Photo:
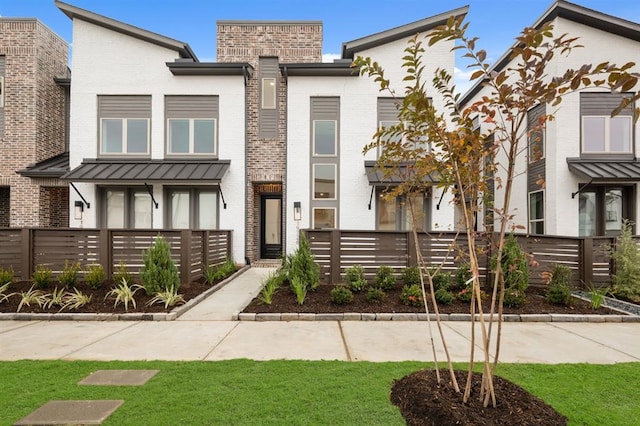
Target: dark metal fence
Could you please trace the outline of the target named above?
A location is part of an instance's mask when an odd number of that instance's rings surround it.
[[[43,265],[49,268],[56,274],[63,270],[66,262],[79,263],[84,267],[88,264],[101,264],[110,280],[114,271],[122,262],[133,275],[137,275],[143,264],[143,252],[151,246],[158,235],[162,235],[170,245],[172,257],[177,266],[183,282],[196,280],[202,276],[204,265],[217,265],[223,263],[231,254],[232,231],[226,230],[195,231],[191,230],[117,230],[110,229],[40,228],[0,229],[0,267],[13,268],[15,278],[19,280],[29,280],[36,266]]]

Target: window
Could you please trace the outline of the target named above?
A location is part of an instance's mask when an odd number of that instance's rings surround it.
[[[262,109],[276,109],[276,78],[262,78],[262,100],[261,105]]]
[[[337,152],[337,120],[313,120],[313,156],[336,156]]]
[[[418,157],[430,152],[430,144],[427,139],[427,137],[423,135],[418,137],[418,140],[411,142],[402,134],[399,133],[390,135],[383,141],[387,143],[402,143],[405,148],[410,150],[414,150],[417,158]],[[401,122],[397,121],[388,120],[379,122],[379,129],[390,128],[399,124]],[[378,146],[378,157],[380,157],[384,148],[383,146]],[[413,130],[407,126],[410,124],[405,122],[404,129]]]
[[[324,199],[331,200],[336,200],[336,172],[337,168],[335,164],[313,164],[313,200],[322,200]]]
[[[4,94],[5,90],[4,83],[4,77],[2,76],[0,76],[0,107],[4,107]]]
[[[530,130],[529,135],[528,155],[530,163],[537,161],[545,157],[544,148],[544,129],[538,128],[536,129]]]
[[[210,189],[195,189],[177,188],[168,190],[168,223],[172,229],[218,229],[218,191]]]
[[[336,228],[336,208],[313,208],[313,223],[312,225],[313,229]]]
[[[529,193],[529,234],[544,234],[544,191],[537,191]]]
[[[632,153],[632,117],[628,116],[618,116],[614,117],[604,116],[582,116],[582,153]]]
[[[149,119],[113,118],[103,118],[101,121],[101,154],[149,154]]]
[[[385,198],[383,191],[378,191],[377,216],[377,229],[380,230],[402,231],[411,230],[415,215],[418,232],[427,230],[428,216],[428,198],[422,193],[418,193],[400,196],[389,199]],[[411,210],[411,206],[413,206],[413,216]]]
[[[104,214],[103,225],[108,228],[114,229],[131,229],[152,228],[152,202],[151,197],[145,188],[102,188],[104,205],[103,214]]]
[[[583,188],[579,195],[579,236],[615,236],[620,234],[623,221],[631,219],[634,196],[635,191],[633,186],[590,185],[586,188]]]
[[[215,135],[216,121],[213,119],[168,119],[168,154],[215,154],[216,150]]]

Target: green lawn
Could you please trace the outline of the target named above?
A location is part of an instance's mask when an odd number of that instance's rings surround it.
[[[391,381],[426,365],[419,363],[368,363],[285,361],[254,362],[246,359],[220,362],[94,362],[34,361],[0,362],[1,391],[0,396],[0,425],[12,424],[51,399],[124,399],[125,403],[107,420],[106,425],[178,424],[219,425],[403,425],[403,420],[388,398]],[[499,374],[523,386],[553,406],[568,417],[571,425],[640,425],[640,362],[614,365],[539,365],[507,364],[499,366]],[[143,387],[78,386],[78,381],[97,369],[160,369],[159,373]]]

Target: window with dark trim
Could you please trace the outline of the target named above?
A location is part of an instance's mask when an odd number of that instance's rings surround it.
[[[174,187],[166,189],[167,226],[172,229],[218,229],[218,192],[217,188],[192,188]]]
[[[114,229],[148,229],[152,228],[152,215],[153,209],[151,197],[146,188],[142,187],[100,187],[102,209],[101,210],[102,218],[101,222],[103,227]]]

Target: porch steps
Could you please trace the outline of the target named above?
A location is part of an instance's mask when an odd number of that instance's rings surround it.
[[[282,264],[282,260],[280,259],[261,259],[255,261],[251,263],[251,266],[257,268],[279,268]]]

